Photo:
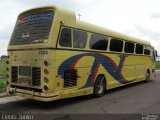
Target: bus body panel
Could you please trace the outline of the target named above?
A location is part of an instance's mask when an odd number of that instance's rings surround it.
[[[119,80],[114,78],[117,74],[116,70],[120,62],[120,58],[118,54],[105,53],[101,54],[105,56],[111,60],[112,60],[112,64],[116,66],[114,69],[113,66],[109,67],[111,63],[107,63],[107,59],[106,61],[99,61],[101,65],[93,67],[93,65],[95,61],[95,56],[92,55],[97,53],[86,52],[82,52],[63,50],[46,50],[48,54],[46,55],[41,55],[39,54],[43,51],[31,50],[33,51],[13,51],[9,52],[9,55],[14,57],[12,59],[11,57],[9,62],[11,62],[12,66],[25,66],[40,67],[41,69],[41,82],[42,86],[38,87],[31,87],[34,88],[42,89],[42,92],[37,92],[31,91],[30,95],[26,93],[28,93],[29,92],[22,89],[17,89],[19,88],[14,86],[17,84],[13,84],[15,89],[16,88],[19,92],[15,93],[15,95],[21,96],[38,100],[46,101],[50,101],[58,99],[71,97],[83,95],[92,94],[93,92],[93,85],[96,78],[99,74],[101,74],[105,75],[106,80],[107,84],[106,85],[106,89],[110,89],[121,86],[126,85],[131,83],[145,80],[146,71],[148,66],[145,65],[151,63],[151,59],[145,60],[147,62],[143,63],[144,60],[140,58],[142,57],[140,56],[127,56],[122,66],[121,67],[121,72],[122,76],[129,82],[123,83],[119,82]],[[59,70],[61,65],[67,60],[73,57],[81,54],[85,54],[77,61],[74,60],[70,62],[72,65],[75,61],[75,65],[74,68],[69,68],[74,66],[70,65],[68,69],[67,66],[63,70],[76,69],[77,71],[77,85],[73,86],[64,87],[64,78],[59,74],[58,73]],[[49,86],[49,90],[45,91],[43,87],[45,83],[44,81],[44,77],[47,77],[50,81],[46,84]],[[38,94],[47,96],[56,96],[54,97],[46,97],[46,98],[38,96],[37,97],[33,96]],[[45,68],[49,69],[49,73],[50,74],[46,75],[43,73]],[[95,74],[92,81],[88,79],[90,75],[93,75],[91,72]],[[48,66],[45,66],[44,63],[45,60],[47,60],[49,64]],[[137,61],[135,60],[129,60],[134,58],[136,57]],[[17,85],[18,86],[27,87],[24,85]],[[153,78],[154,74],[151,74],[152,78]],[[94,68],[94,71],[90,70]],[[33,59],[28,59],[30,58],[35,58]],[[131,62],[133,64],[128,64]],[[150,66],[152,67],[152,63]],[[105,68],[107,65],[107,69]],[[89,55],[84,55],[87,54]]]

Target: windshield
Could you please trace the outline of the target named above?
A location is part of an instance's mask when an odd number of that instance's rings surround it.
[[[45,11],[42,11],[29,13],[24,15],[23,14],[19,16],[18,21],[17,19],[16,25],[13,32],[10,42],[10,45],[19,45],[26,44],[37,43],[41,43],[44,41],[42,40],[48,39],[50,30],[51,29],[54,13],[53,11],[49,10]]]

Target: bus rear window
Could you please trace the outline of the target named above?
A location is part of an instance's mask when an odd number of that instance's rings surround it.
[[[27,14],[23,14],[19,16],[14,29],[10,42],[10,45],[20,45],[24,44],[39,43],[43,42],[43,40],[48,39],[50,30],[51,29],[54,13],[53,11],[49,10],[45,11],[42,11],[29,13]]]

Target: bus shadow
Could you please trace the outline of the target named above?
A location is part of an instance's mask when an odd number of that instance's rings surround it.
[[[70,98],[62,99],[49,102],[38,101],[30,99],[18,99],[14,101],[9,102],[1,104],[0,105],[0,109],[1,113],[7,113],[20,114],[33,112],[33,114],[42,113],[46,111],[52,110],[56,110],[61,108],[65,108],[71,106],[71,105],[79,103],[85,101],[89,100],[93,97],[90,95],[85,95],[87,96],[82,96]]]
[[[122,90],[126,90],[124,89],[135,87],[133,86],[138,86],[144,84],[146,84],[154,81],[145,82],[147,81],[141,81],[139,82],[133,83],[123,86],[122,86],[108,90],[106,92],[107,94],[116,92]]]
[[[20,101],[14,101],[13,105],[14,103],[16,106],[20,106],[24,108],[38,109],[42,110],[41,109],[45,110],[44,109],[50,110],[48,109],[55,109],[60,108],[74,104],[78,104],[77,103],[89,100],[93,98],[91,95],[84,95],[86,96],[81,96],[69,98],[57,100],[48,102],[38,101],[29,99],[25,99]]]

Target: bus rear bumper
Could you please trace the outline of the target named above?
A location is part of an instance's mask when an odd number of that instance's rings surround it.
[[[13,88],[9,88],[8,90],[7,88],[7,93],[11,95],[13,95],[23,97],[30,99],[39,100],[39,101],[43,101],[47,102],[57,100],[61,98],[58,96],[61,96],[57,93],[46,93],[40,92],[30,91],[19,89]]]

